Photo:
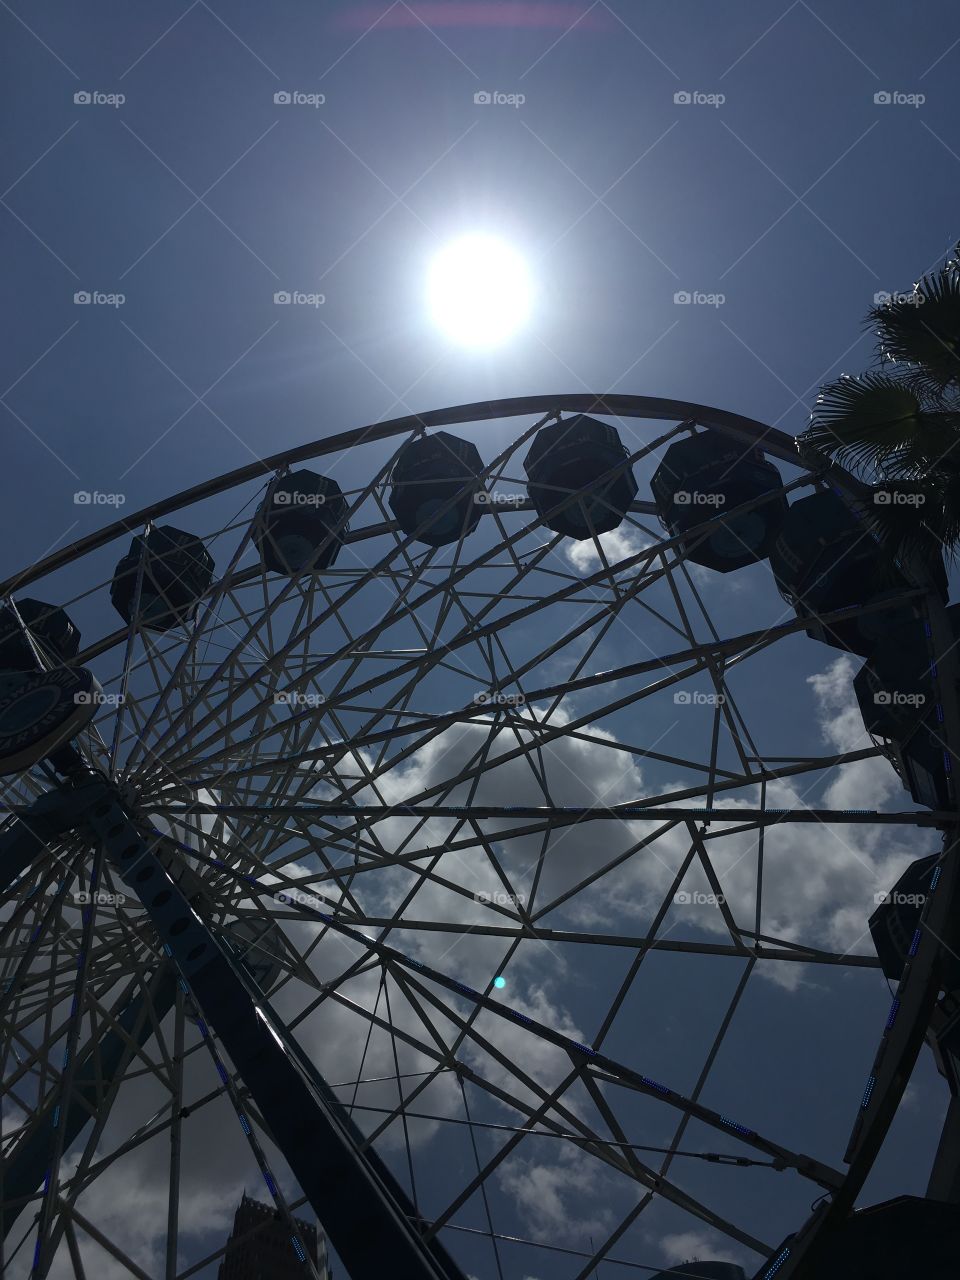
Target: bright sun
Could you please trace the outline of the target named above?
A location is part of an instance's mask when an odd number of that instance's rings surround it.
[[[449,339],[469,347],[489,347],[499,344],[516,332],[529,316],[532,290],[526,263],[516,249],[492,236],[475,234],[461,238],[445,247],[435,258],[430,269],[428,288],[429,304],[434,321]]]

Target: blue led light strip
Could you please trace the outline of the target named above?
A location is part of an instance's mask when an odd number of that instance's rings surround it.
[[[720,1119],[722,1123],[735,1131],[748,1136],[754,1136],[755,1131],[739,1124],[737,1122],[730,1120],[725,1117],[721,1116]]]
[[[763,1274],[762,1280],[770,1280],[782,1266],[790,1255],[791,1251],[790,1247],[785,1247]]]
[[[876,1075],[871,1075],[868,1079],[861,1104],[861,1110],[866,1110],[876,1084]]]

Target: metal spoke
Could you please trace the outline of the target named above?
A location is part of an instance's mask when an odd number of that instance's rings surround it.
[[[293,1243],[299,1206],[332,1213],[288,1108],[338,1150],[338,1175],[367,1187],[415,1274],[451,1280],[483,1265],[500,1280],[512,1273],[507,1241],[589,1278],[601,1264],[639,1267],[648,1208],[655,1202],[769,1260],[781,1280],[808,1280],[819,1240],[848,1211],[881,1148],[933,1004],[944,924],[960,893],[955,853],[945,854],[937,901],[925,909],[917,953],[901,986],[847,1151],[849,1170],[811,1157],[701,1101],[725,1093],[718,1064],[746,1034],[739,1011],[749,980],[777,965],[815,966],[827,1000],[841,996],[829,978],[881,966],[867,943],[843,947],[818,923],[782,924],[779,851],[812,861],[825,838],[846,850],[954,828],[954,809],[912,809],[905,800],[855,810],[832,807],[829,786],[844,768],[883,755],[882,743],[819,751],[808,733],[771,735],[758,719],[750,682],[811,625],[775,596],[737,628],[718,622],[719,591],[697,559],[717,523],[755,508],[756,498],[679,536],[656,527],[657,505],[638,496],[611,537],[598,531],[611,499],[560,494],[560,513],[579,507],[585,536],[576,543],[545,524],[531,500],[483,505],[475,531],[435,548],[398,521],[389,492],[400,451],[442,426],[470,432],[501,415],[521,422],[476,478],[486,492],[523,483],[523,460],[538,430],[575,411],[632,423],[630,449],[606,477],[651,468],[673,442],[706,427],[778,461],[786,495],[830,483],[850,503],[860,491],[847,475],[808,468],[789,437],[739,416],[679,402],[566,394],[434,411],[303,445],[159,503],[48,557],[0,590],[5,600],[69,567],[75,602],[100,621],[79,657],[111,695],[76,741],[82,770],[67,778],[46,760],[0,783],[0,1052],[5,1090],[2,1261],[16,1280],[31,1268],[15,1238],[35,1213],[38,1278],[55,1266],[85,1280],[100,1249],[130,1275],[143,1276],[121,1231],[98,1220],[95,1191],[129,1169],[160,1168],[158,1219],[147,1226],[165,1280],[196,1274],[225,1251],[200,1258],[187,1213],[195,1116],[242,1133],[244,1170],[264,1180]],[[147,556],[137,566],[131,622],[117,628],[94,553],[172,516],[216,552],[217,574],[177,625],[160,632],[140,615]],[[661,966],[700,966],[731,982],[685,1094],[643,1074],[643,1039],[628,1032],[637,1001],[662,998]],[[340,476],[348,516],[323,534],[339,556],[320,571],[282,577],[259,563],[260,509],[272,487],[301,463]],[[583,1162],[611,1214],[597,1240],[528,1239],[503,1188],[527,1161],[561,1147]],[[827,1193],[782,1257],[765,1236],[761,1189],[734,1215],[667,1175],[685,1158],[782,1176],[802,1220],[814,1184]],[[547,977],[565,966],[602,975],[578,1009],[555,998]],[[707,886],[715,907],[691,924],[674,907],[693,883]],[[891,608],[891,600],[834,610],[818,618],[831,639],[852,616]],[[960,748],[960,714],[943,685],[945,746]],[[910,576],[905,598],[944,623],[922,580]],[[656,1145],[638,1120],[651,1107],[674,1120]],[[724,1134],[724,1151],[686,1150],[700,1131]],[[362,1280],[375,1247],[346,1238]],[[710,691],[679,727],[678,694]],[[70,892],[97,888],[107,897],[80,911]],[[117,842],[120,829],[139,849],[132,873]],[[293,1171],[281,1187],[275,1156]],[[40,667],[51,662],[25,632]],[[111,808],[98,818],[87,792]]]

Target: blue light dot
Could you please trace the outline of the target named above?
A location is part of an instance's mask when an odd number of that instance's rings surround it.
[[[494,987],[500,989],[504,988],[506,984],[505,980],[502,976],[498,976],[494,978],[493,983]]]

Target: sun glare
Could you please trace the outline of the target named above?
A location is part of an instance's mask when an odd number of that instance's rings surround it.
[[[463,237],[445,247],[435,258],[430,269],[428,291],[430,308],[434,321],[449,340],[468,347],[491,347],[501,343],[517,332],[529,316],[532,290],[528,269],[522,256],[512,247],[492,236],[476,234]]]

